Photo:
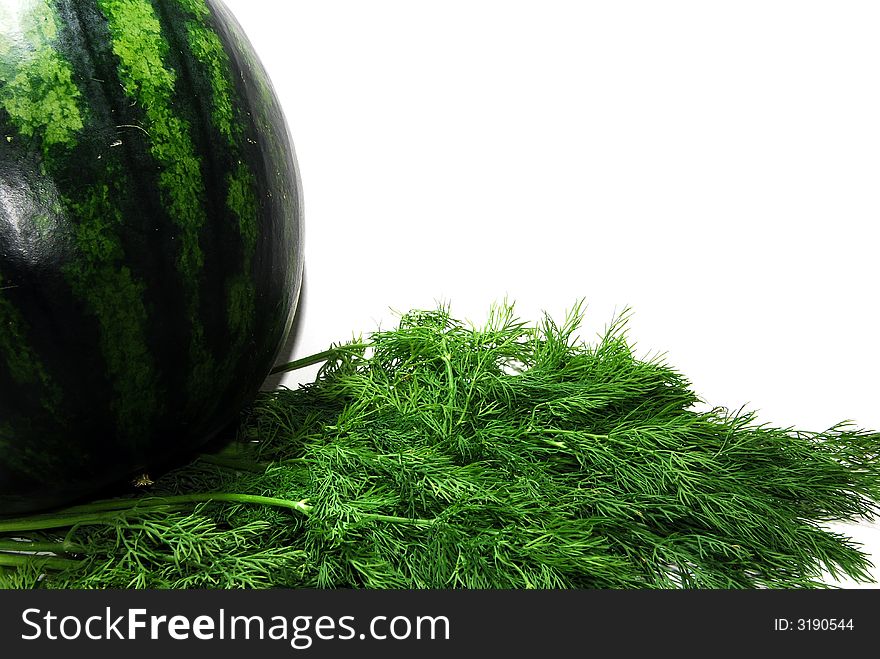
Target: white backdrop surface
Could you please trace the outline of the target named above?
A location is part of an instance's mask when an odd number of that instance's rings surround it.
[[[758,410],[760,421],[818,431],[848,418],[863,427],[880,429],[880,375],[877,227],[880,216],[880,5],[872,2],[754,1],[489,2],[225,0],[245,28],[273,79],[295,140],[305,191],[307,285],[293,357],[319,352],[332,342],[393,324],[394,312],[449,302],[455,315],[479,323],[494,300],[515,299],[521,317],[535,319],[543,309],[558,317],[580,297],[589,303],[585,337],[594,335],[625,307],[633,308],[629,334],[644,354],[660,352],[690,379],[707,404]],[[880,562],[880,526],[845,527]],[[302,373],[284,380],[290,387],[311,374]]]

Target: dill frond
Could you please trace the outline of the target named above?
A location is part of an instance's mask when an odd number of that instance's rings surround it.
[[[517,318],[512,304],[494,306],[482,328],[456,321],[447,307],[403,314],[397,327],[331,349],[276,371],[323,363],[317,379],[309,385],[262,394],[243,415],[235,442],[164,475],[145,493],[18,520],[0,520],[0,586],[36,588],[761,588],[825,587],[824,575],[870,581],[870,560],[851,539],[827,529],[825,522],[872,519],[880,496],[880,435],[843,424],[819,433],[767,426],[746,411],[699,410],[689,381],[659,359],[638,359],[627,342],[625,314],[593,345],[575,338],[584,314],[580,304],[559,324],[547,317],[532,325]]]

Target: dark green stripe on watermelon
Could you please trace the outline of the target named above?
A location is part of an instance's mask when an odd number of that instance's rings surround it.
[[[48,372],[40,357],[31,345],[32,334],[27,323],[19,311],[12,297],[18,286],[0,272],[0,390],[8,392],[0,403],[0,453],[7,453],[12,459],[0,463],[0,478],[25,482],[31,479],[30,473],[60,475],[66,466],[55,453],[28,446],[14,447],[17,439],[15,429],[24,427],[29,433],[58,431],[53,426],[61,417],[61,391]]]
[[[239,108],[245,111],[248,136],[244,145],[244,160],[255,177],[259,193],[257,197],[260,231],[257,237],[252,268],[259,312],[255,314],[253,332],[258,339],[254,346],[254,354],[257,361],[274,358],[279,338],[287,335],[293,320],[291,310],[295,308],[302,280],[303,264],[303,243],[302,192],[297,163],[286,121],[266,72],[236,19],[222,3],[208,0],[211,22],[230,59],[236,91],[240,99]],[[247,377],[260,376],[252,367]],[[292,267],[278,267],[287,259]]]
[[[246,133],[241,129],[249,119],[237,101],[230,61],[222,42],[209,21],[210,12],[206,3],[201,0],[178,0],[177,5],[184,8],[192,18],[183,22],[190,51],[201,66],[192,68],[191,74],[210,101],[210,116],[218,138],[226,140],[229,160],[229,172],[226,178],[226,205],[229,223],[237,229],[241,246],[242,271],[228,283],[228,319],[234,345],[239,349],[244,346],[250,334],[255,301],[252,268],[259,228],[256,194],[256,179],[245,154],[247,141],[255,143],[253,125]]]
[[[201,291],[204,257],[201,241],[202,230],[209,220],[206,206],[212,198],[207,192],[202,170],[204,162],[196,152],[193,127],[180,110],[187,107],[175,104],[180,77],[178,71],[169,60],[172,56],[157,13],[149,0],[96,0],[108,21],[112,49],[119,61],[118,76],[126,93],[132,101],[140,106],[146,119],[143,128],[149,139],[151,155],[160,167],[158,184],[170,216],[178,230],[178,267],[188,304],[188,318],[191,328],[188,388],[201,397],[212,388],[214,361],[206,343]]]
[[[72,16],[59,16],[50,4],[34,3],[34,13],[28,16],[38,27],[29,31],[28,35],[36,66],[31,65],[24,71],[31,80],[30,92],[58,99],[56,117],[63,114],[69,124],[81,127],[63,133],[64,141],[52,136],[60,132],[53,120],[37,129],[19,117],[12,117],[12,123],[22,133],[41,143],[44,155],[42,169],[57,185],[57,202],[72,221],[61,226],[51,221],[43,233],[57,232],[72,244],[71,256],[60,268],[72,290],[73,296],[82,302],[98,325],[100,349],[107,381],[111,384],[110,406],[117,425],[117,435],[134,444],[141,444],[152,433],[158,405],[153,361],[146,343],[147,312],[142,297],[144,285],[132,276],[119,235],[123,221],[128,183],[121,154],[109,145],[116,142],[115,129],[106,104],[92,102],[85,111],[82,91],[74,84],[74,60],[83,73],[87,65],[81,49],[66,46],[81,42]],[[91,78],[81,74],[78,79],[86,81]]]
[[[226,301],[224,312],[227,330],[219,347],[216,377],[258,386],[266,374],[255,365],[274,358],[280,336],[289,331],[289,325],[279,328],[279,318],[290,318],[298,293],[302,274],[301,199],[298,174],[285,121],[263,68],[234,18],[219,4],[202,0],[171,0],[157,5],[164,31],[179,63],[180,79],[193,89],[189,97],[201,100],[202,136],[208,136],[208,142],[196,140],[200,150],[211,153],[210,162],[223,164],[221,176],[206,178],[214,188],[214,199],[224,205],[214,210],[223,223],[211,225],[211,231],[203,235],[203,244],[211,240],[210,255],[222,255],[223,264],[206,259],[205,269],[218,265],[229,274],[223,282]],[[253,360],[234,359],[242,350],[254,356]],[[286,244],[298,248],[288,255],[278,249]],[[221,403],[235,407],[241,403],[240,396]],[[295,268],[280,268],[278,263],[290,259]],[[255,291],[263,292],[259,300]]]
[[[18,286],[4,277],[0,271],[0,353],[5,367],[4,371],[16,385],[25,386],[32,385],[39,388],[41,404],[44,411],[51,416],[57,416],[60,412],[61,393],[56,383],[53,382],[39,356],[30,344],[31,338],[28,326],[15,304],[9,298]]]
[[[69,53],[85,96],[90,100],[89,109],[93,125],[88,135],[93,151],[86,159],[97,171],[90,176],[98,179],[103,175],[101,169],[111,162],[127,174],[119,179],[125,182],[114,191],[115,201],[124,211],[124,221],[118,228],[118,237],[125,253],[125,263],[136,280],[144,284],[143,298],[148,317],[147,348],[157,366],[155,392],[162,403],[156,412],[171,418],[181,417],[189,395],[189,377],[180,375],[191,359],[190,345],[193,341],[189,324],[169,323],[167,319],[186,318],[189,312],[187,289],[178,269],[180,232],[169,218],[166,201],[159,183],[160,167],[153,158],[143,110],[126,94],[118,77],[119,61],[115,54],[107,20],[94,1],[59,0],[58,5],[66,26],[71,35]],[[152,435],[167,434],[167,443],[172,444],[179,439],[158,419],[151,429]]]
[[[135,309],[140,301],[108,288],[113,284],[95,273],[100,265],[116,276],[116,272],[79,247],[94,245],[91,234],[97,226],[87,218],[77,226],[64,221],[76,201],[65,195],[65,182],[82,175],[81,167],[65,173],[65,164],[72,159],[87,117],[69,60],[55,47],[62,42],[65,23],[59,20],[51,3],[35,0],[22,6],[16,19],[20,27],[17,41],[10,45],[15,56],[4,59],[0,73],[0,107],[6,152],[0,170],[5,196],[14,192],[14,201],[5,203],[0,239],[4,247],[3,266],[9,281],[7,317],[12,313],[22,319],[17,332],[6,327],[7,339],[2,351],[17,386],[4,389],[0,411],[5,422],[16,428],[18,447],[3,464],[62,482],[61,472],[81,466],[85,475],[96,476],[85,469],[90,457],[112,449],[112,439],[129,419],[138,420],[129,403],[149,400],[130,386],[128,365],[117,362],[107,369],[101,363],[116,350],[127,360],[132,339],[139,354],[144,354],[141,328],[131,328],[129,313],[121,304],[131,302]],[[74,455],[64,455],[65,437],[73,409],[80,417],[87,416],[97,429]],[[50,387],[48,366],[66,361],[77,366],[62,373],[53,372]],[[26,380],[23,361],[30,363],[41,390],[33,393],[34,383]],[[104,242],[111,247],[116,246],[111,234]],[[93,393],[85,399],[79,394],[87,389]],[[59,391],[65,391],[62,410]]]
[[[0,21],[0,260],[0,272],[16,289],[0,291],[1,313],[20,319],[19,330],[0,329],[0,392],[0,514],[30,510],[88,492],[149,463],[168,459],[170,452],[196,447],[229,422],[260,385],[290,324],[302,273],[299,181],[291,148],[286,147],[287,131],[274,97],[256,97],[264,74],[236,25],[215,6],[181,0],[27,0],[10,8],[14,21]],[[15,30],[24,12],[56,11],[58,25],[42,25],[28,38],[49,44],[27,75],[17,76],[25,60],[4,54],[3,35]],[[28,345],[60,392],[57,413],[46,414],[42,385],[17,377],[3,346]],[[52,474],[39,468],[35,447],[65,467]]]

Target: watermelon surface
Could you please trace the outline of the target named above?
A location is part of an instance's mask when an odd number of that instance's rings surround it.
[[[216,0],[0,0],[0,515],[20,514],[68,503],[203,444],[229,424],[260,387],[290,329],[302,279],[302,214],[299,175],[286,123],[266,73],[234,17]]]

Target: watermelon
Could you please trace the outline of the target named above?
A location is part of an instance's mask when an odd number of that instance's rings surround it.
[[[284,115],[265,71],[233,15],[217,0],[0,0],[0,516],[27,513],[75,501],[198,448],[222,432],[259,390],[290,330],[303,277],[301,182]]]

